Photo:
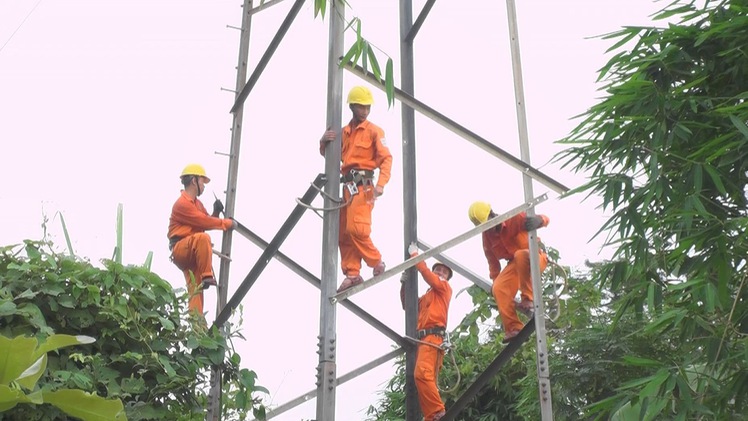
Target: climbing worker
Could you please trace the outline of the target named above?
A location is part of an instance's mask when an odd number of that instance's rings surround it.
[[[203,318],[203,290],[217,285],[212,267],[212,248],[211,237],[204,231],[215,229],[228,230],[236,227],[236,222],[231,219],[222,219],[218,217],[223,210],[223,205],[219,199],[214,202],[212,215],[208,214],[203,204],[198,198],[205,190],[205,184],[210,183],[210,179],[206,174],[204,167],[198,164],[190,164],[185,167],[180,176],[181,182],[184,188],[172,208],[168,230],[169,248],[171,252],[171,260],[184,274],[187,284],[190,299],[188,305],[190,313],[198,314]]]
[[[524,326],[517,316],[517,310],[529,317],[534,312],[533,291],[531,275],[528,232],[548,225],[550,219],[544,215],[528,216],[523,212],[483,232],[482,236],[484,252],[489,266],[489,275],[493,282],[492,291],[498,307],[505,333],[503,340],[504,344],[514,339]],[[469,219],[477,226],[496,216],[489,203],[477,201],[469,207]],[[544,272],[547,262],[547,256],[540,243],[539,252],[540,273]],[[515,297],[519,289],[521,296],[521,302],[515,303]],[[508,261],[505,268],[501,270],[500,258]]]
[[[444,350],[441,346],[443,342],[446,331],[449,304],[452,296],[452,289],[448,282],[453,274],[451,268],[438,262],[433,265],[431,270],[427,269],[426,262],[422,261],[415,266],[430,287],[424,295],[419,298],[418,306],[417,339],[423,343],[418,343],[417,356],[414,371],[414,377],[421,409],[426,421],[438,421],[445,415],[445,408],[437,387],[437,378],[443,362]],[[418,248],[414,242],[408,246],[408,251],[411,257],[418,256]],[[404,309],[404,282],[400,292],[401,300]]]
[[[382,256],[370,238],[372,221],[371,216],[375,200],[383,194],[384,187],[390,179],[392,163],[392,155],[385,143],[384,130],[367,120],[373,101],[373,95],[367,87],[355,86],[349,92],[347,101],[352,112],[352,118],[347,126],[342,127],[341,166],[344,200],[348,205],[340,211],[339,244],[342,271],[346,277],[337,290],[340,292],[363,282],[360,272],[362,259],[373,271],[374,277],[385,272],[385,264],[382,260]],[[336,139],[336,130],[327,130],[320,140],[320,154],[324,155],[327,144]],[[375,169],[380,169],[376,183],[373,182]]]

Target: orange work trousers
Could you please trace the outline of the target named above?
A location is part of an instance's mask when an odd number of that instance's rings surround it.
[[[374,186],[370,184],[359,187],[359,193],[353,196],[351,203],[340,211],[339,244],[342,272],[349,277],[359,276],[362,264],[362,258],[368,267],[373,267],[381,261],[381,254],[370,239],[371,231],[371,216],[374,205],[373,198]],[[344,189],[344,200],[349,201],[350,193]]]
[[[514,257],[494,280],[492,291],[497,304],[505,332],[510,332],[522,329],[524,325],[519,319],[516,312],[514,299],[519,289],[523,301],[533,301],[533,291],[530,267],[530,258],[528,249],[522,249],[515,252]],[[546,254],[541,252],[539,256],[540,273],[545,270],[547,263],[547,258]]]
[[[184,238],[175,244],[172,250],[171,258],[174,264],[184,273],[189,295],[189,302],[188,306],[191,313],[196,313],[202,316],[204,301],[202,289],[202,279],[209,277],[214,277],[212,266],[212,245],[210,236],[205,232],[194,234]]]
[[[414,370],[414,377],[415,383],[418,393],[419,402],[425,421],[432,421],[434,415],[439,412],[445,409],[437,387],[437,378],[442,366],[444,353],[442,350],[429,345],[419,344],[418,346],[416,363]],[[437,335],[429,335],[421,340],[430,343],[438,347],[443,343],[443,338]]]

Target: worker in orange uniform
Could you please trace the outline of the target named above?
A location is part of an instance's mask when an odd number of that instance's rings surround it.
[[[213,208],[213,214],[209,215],[205,207],[198,198],[205,190],[205,185],[210,182],[203,167],[197,164],[188,164],[182,172],[180,178],[184,188],[173,206],[168,229],[169,247],[171,254],[171,260],[184,274],[187,284],[189,296],[189,311],[203,316],[203,290],[217,285],[212,267],[212,248],[211,237],[204,231],[215,229],[228,230],[236,227],[236,222],[231,219],[222,219],[217,217],[223,210],[223,204],[217,198]]]
[[[517,309],[528,317],[534,312],[533,291],[531,275],[528,232],[548,225],[550,219],[544,215],[529,217],[523,212],[509,219],[494,227],[483,232],[482,236],[484,253],[488,261],[490,276],[493,281],[492,291],[497,304],[503,325],[505,334],[503,342],[507,343],[516,336],[524,326],[516,314]],[[497,216],[492,210],[490,204],[478,201],[472,204],[469,209],[469,219],[477,226]],[[540,270],[542,274],[547,264],[547,256],[544,250],[540,247],[539,258]],[[515,303],[515,297],[519,289],[521,296],[521,302]],[[500,258],[508,261],[505,268],[501,270]]]
[[[384,188],[391,176],[392,156],[385,142],[384,130],[367,120],[373,101],[373,95],[367,87],[357,86],[350,90],[347,101],[352,112],[352,118],[347,126],[342,128],[341,169],[344,199],[348,205],[340,211],[339,245],[342,270],[346,277],[338,289],[339,292],[362,283],[363,279],[360,274],[362,260],[373,269],[373,275],[377,276],[385,271],[385,264],[380,253],[370,238],[372,221],[371,216],[375,200],[383,194]],[[320,140],[320,153],[324,156],[326,145],[337,138],[334,130],[327,130]],[[376,184],[373,180],[375,168],[380,170]]]
[[[439,421],[445,414],[445,408],[437,387],[437,378],[443,362],[444,351],[441,347],[446,330],[448,315],[448,310],[452,295],[452,289],[448,282],[453,274],[451,268],[438,262],[433,265],[430,271],[422,261],[415,266],[430,287],[426,293],[420,297],[418,305],[417,339],[423,342],[418,345],[416,362],[414,370],[414,377],[421,409],[426,421]],[[418,255],[418,247],[413,243],[407,248],[411,258]],[[400,292],[401,300],[404,309],[404,282]]]

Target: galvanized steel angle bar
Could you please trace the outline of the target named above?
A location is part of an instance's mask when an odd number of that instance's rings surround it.
[[[341,300],[346,299],[355,294],[371,287],[393,276],[398,274],[424,260],[459,244],[501,223],[522,212],[534,207],[547,199],[547,194],[543,194],[530,201],[523,204],[503,214],[497,216],[446,242],[401,263],[379,275],[360,284],[330,297],[331,302],[335,303]]]

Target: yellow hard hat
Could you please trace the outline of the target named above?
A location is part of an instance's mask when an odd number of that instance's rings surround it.
[[[192,175],[204,177],[206,184],[210,182],[210,178],[206,176],[206,171],[202,165],[193,163],[194,164],[188,164],[183,170],[180,176],[181,177],[188,175]]]
[[[469,207],[468,215],[471,221],[476,226],[480,224],[485,223],[488,219],[489,215],[491,211],[491,205],[485,202],[477,201]]]
[[[374,103],[373,95],[369,89],[365,87],[361,86],[354,86],[350,91],[348,95],[347,104],[355,104],[370,105]]]

